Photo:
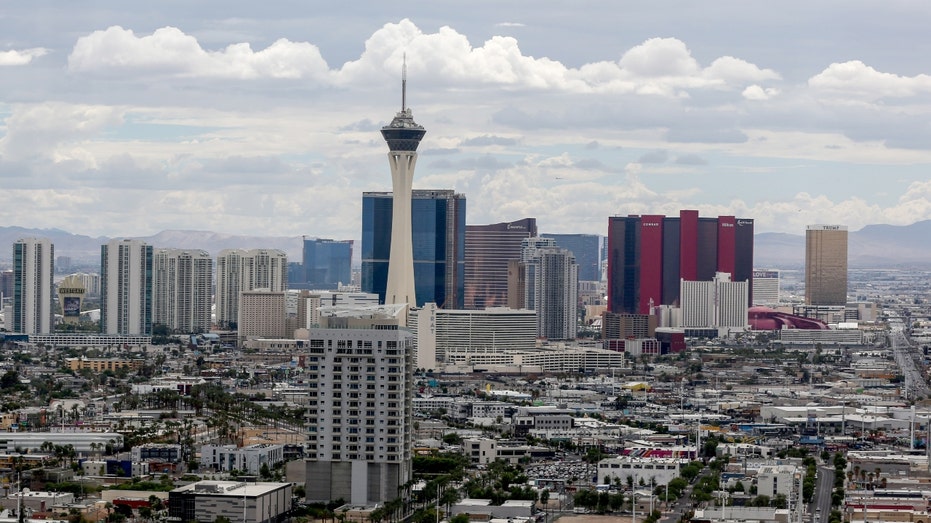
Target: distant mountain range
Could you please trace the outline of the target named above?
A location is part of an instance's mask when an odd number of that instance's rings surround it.
[[[232,235],[205,231],[183,230],[166,230],[151,236],[132,237],[156,247],[205,250],[215,257],[222,249],[252,249],[256,248],[279,249],[285,252],[290,260],[300,261],[302,254],[302,237],[255,236]],[[99,263],[100,255],[100,246],[114,238],[106,237],[94,237],[73,234],[59,229],[31,229],[19,227],[0,227],[0,265],[11,263],[12,244],[22,238],[27,237],[49,238],[54,243],[56,256],[70,256],[75,263]]]
[[[931,269],[931,219],[905,226],[871,225],[849,233],[849,266],[855,268],[885,268],[908,267]],[[205,250],[215,257],[224,248],[275,248],[286,252],[290,260],[300,261],[302,250],[302,236],[245,236],[224,234],[206,231],[166,230],[155,235],[137,238],[153,246]],[[0,227],[0,265],[10,265],[12,244],[22,237],[47,237],[55,244],[56,256],[70,256],[75,263],[94,264],[99,260],[100,246],[112,238],[75,235],[59,229],[31,229],[19,227]],[[805,234],[760,233],[755,236],[754,265],[758,268],[800,268],[804,266]]]
[[[907,267],[931,269],[931,219],[905,226],[885,225],[869,225],[857,231],[850,231],[848,237],[848,265],[852,268],[896,268]],[[761,233],[755,235],[754,250],[754,265],[758,268],[803,268],[805,261],[805,233],[797,235],[782,233]]]

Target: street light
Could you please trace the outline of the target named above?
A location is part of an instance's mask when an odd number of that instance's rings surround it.
[[[632,496],[632,523],[636,523],[636,506],[637,502],[636,498],[637,476],[634,472],[634,480],[632,486],[631,492]]]

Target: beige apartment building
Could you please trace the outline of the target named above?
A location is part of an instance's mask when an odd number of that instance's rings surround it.
[[[68,358],[69,368],[74,371],[78,371],[84,369],[89,369],[95,372],[114,371],[125,368],[135,371],[141,369],[144,363],[144,359],[128,359],[106,358]]]

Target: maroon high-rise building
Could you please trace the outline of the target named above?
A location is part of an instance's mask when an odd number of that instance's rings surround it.
[[[615,313],[649,314],[651,305],[678,305],[680,280],[695,281],[711,281],[717,272],[730,273],[732,281],[752,281],[753,259],[753,220],[724,216],[713,218],[700,217],[696,210],[681,210],[678,217],[655,215],[610,217],[608,235],[608,310]]]
[[[487,307],[505,307],[508,302],[508,262],[512,260],[520,260],[521,244],[523,239],[537,236],[537,227],[535,218],[526,218],[516,221],[485,225],[467,225],[465,235],[464,305],[465,309],[483,309]]]

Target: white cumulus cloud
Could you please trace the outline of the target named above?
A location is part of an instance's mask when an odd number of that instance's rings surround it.
[[[33,48],[29,49],[19,50],[0,51],[0,66],[10,66],[25,65],[29,63],[35,58],[43,56],[48,53],[48,50],[44,48]]]
[[[753,64],[737,58],[728,56],[715,59],[711,65],[704,69],[703,74],[705,77],[713,80],[719,80],[729,84],[741,84],[751,81],[759,82],[769,80],[777,80],[781,78],[779,74],[770,69],[762,69]]]
[[[747,87],[743,90],[742,95],[745,99],[755,101],[764,101],[772,98],[781,92],[775,88],[765,88],[759,85],[755,84]]]
[[[717,58],[708,67],[702,67],[692,55],[685,43],[675,38],[652,38],[626,52],[617,63],[617,79],[637,93],[670,96],[685,96],[688,89],[700,89],[704,88],[721,89],[738,88],[751,82],[757,83],[763,81],[780,79],[780,75],[773,70],[761,68],[753,64],[731,56]],[[603,78],[611,73],[609,69],[599,68],[598,73]]]
[[[107,106],[75,105],[57,102],[46,103],[14,106],[12,114],[5,120],[6,134],[0,140],[0,153],[7,159],[24,159],[39,155],[51,156],[56,159],[73,158],[76,154],[63,154],[55,149],[61,144],[68,144],[95,136],[109,126],[117,125],[122,122],[123,108]],[[83,153],[78,156],[86,157]]]
[[[262,78],[292,78],[325,77],[329,70],[317,47],[305,42],[293,42],[281,38],[263,50],[254,51],[248,43],[236,43],[218,51],[204,50],[195,38],[174,27],[163,27],[146,36],[138,36],[131,30],[116,25],[78,39],[68,59],[69,69],[76,72],[88,72],[129,69],[188,76],[249,79]]]
[[[922,74],[911,77],[878,71],[858,60],[841,63],[833,63],[820,73],[808,79],[808,85],[815,89],[862,99],[873,100],[886,97],[907,97],[922,93],[931,92],[931,76]]]
[[[572,69],[552,58],[527,56],[521,49],[518,40],[509,36],[494,36],[474,46],[465,35],[448,26],[427,34],[408,19],[386,24],[369,36],[360,57],[330,70],[315,44],[280,39],[263,50],[253,50],[249,42],[234,43],[220,50],[206,50],[196,38],[175,27],[164,27],[148,35],[136,35],[132,30],[114,26],[79,37],[69,57],[69,70],[79,73],[133,71],[191,77],[251,79],[260,78],[310,78],[322,83],[344,86],[363,86],[397,77],[404,55],[411,73],[431,81],[467,89],[480,89],[494,86],[511,90],[546,90],[579,93],[631,93],[683,97],[688,89],[742,89],[746,86],[780,78],[777,73],[731,56],[718,57],[705,68],[694,58],[685,43],[675,38],[652,38],[628,50],[615,62],[595,62]]]

